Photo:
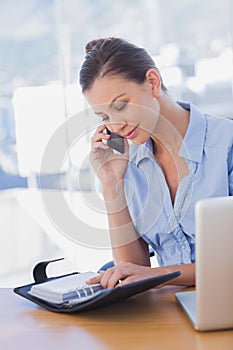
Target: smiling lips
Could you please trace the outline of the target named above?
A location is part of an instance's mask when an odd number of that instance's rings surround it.
[[[138,124],[135,128],[126,135],[124,136],[126,139],[130,139],[134,137],[135,134],[138,127]]]

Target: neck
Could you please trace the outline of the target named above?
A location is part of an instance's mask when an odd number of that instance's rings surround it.
[[[189,111],[186,110],[179,105],[167,95],[163,92],[159,99],[160,105],[160,116],[157,123],[154,131],[151,136],[154,141],[156,145],[156,151],[159,152],[167,151],[172,152],[173,155],[178,153],[182,143],[189,124]]]

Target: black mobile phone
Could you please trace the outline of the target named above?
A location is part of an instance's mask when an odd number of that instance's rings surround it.
[[[110,132],[106,127],[106,133],[112,136],[111,137],[111,138],[107,140],[107,145],[113,149],[121,153],[124,153],[125,151],[124,138],[121,136],[115,133]]]

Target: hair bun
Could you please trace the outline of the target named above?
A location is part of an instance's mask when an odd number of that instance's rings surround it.
[[[109,37],[107,38],[103,38],[91,40],[91,41],[87,43],[85,49],[87,55],[98,43],[99,46],[106,42],[106,41],[110,41],[114,39],[113,37]]]
[[[93,40],[87,43],[85,48],[86,54],[90,52],[96,45],[100,43],[101,44],[106,40],[104,39],[96,39],[94,40]]]

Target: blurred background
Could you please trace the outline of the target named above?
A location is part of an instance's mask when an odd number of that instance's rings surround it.
[[[50,171],[43,173],[38,181],[41,159],[45,148],[52,134],[67,118],[82,111],[87,107],[78,87],[78,72],[84,57],[84,48],[86,43],[95,38],[110,36],[119,36],[147,49],[154,59],[171,94],[178,100],[191,101],[203,111],[224,117],[232,117],[233,113],[233,0],[178,0],[120,0],[116,1],[102,0],[0,0],[0,187],[1,225],[0,276],[3,285],[11,285],[27,279],[28,275],[19,279],[19,274],[26,270],[38,259],[63,255],[62,246],[39,225],[41,219],[26,218],[28,214],[26,209],[32,205],[33,197],[23,198],[28,203],[18,209],[19,201],[17,195],[20,191],[42,188],[51,190],[64,189],[79,192],[93,190],[93,174],[87,159],[90,143],[89,132],[77,142],[63,172]],[[99,263],[112,255],[108,252],[98,261],[98,252],[88,267],[95,269]],[[33,227],[35,233],[33,237],[28,233]],[[87,259],[83,259],[83,264],[87,265]],[[84,265],[77,266],[84,269]],[[17,229],[17,240],[15,235]]]

